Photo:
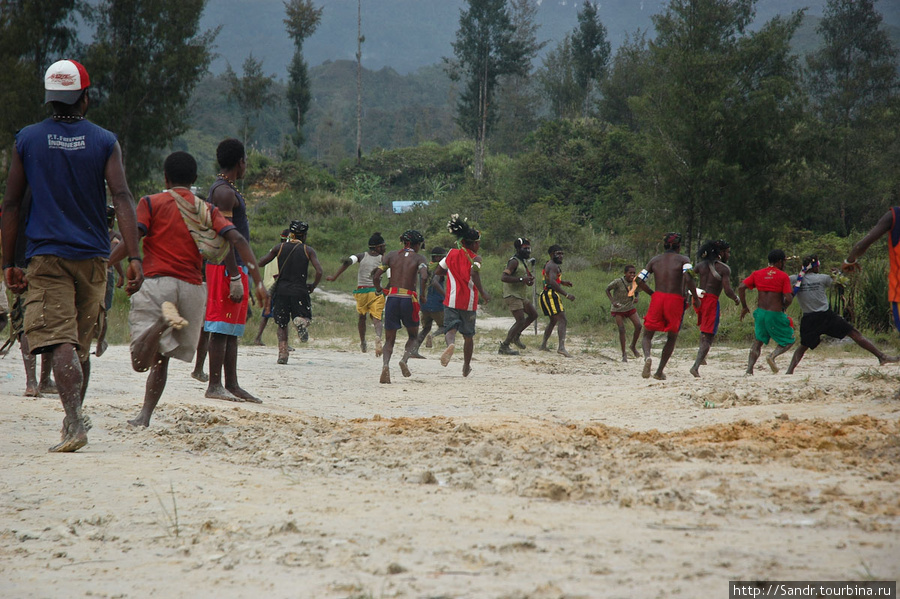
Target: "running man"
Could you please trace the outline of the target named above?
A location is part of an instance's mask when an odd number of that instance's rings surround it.
[[[639,290],[635,281],[636,275],[636,269],[632,264],[624,267],[623,276],[616,279],[607,286],[605,292],[611,304],[611,314],[614,318],[617,326],[622,354],[622,361],[627,362],[625,321],[630,319],[634,328],[633,338],[629,348],[635,357],[640,357],[636,345],[640,337],[643,328],[636,307],[638,300]]]
[[[644,331],[642,341],[644,364],[641,377],[650,378],[652,369],[651,344],[655,332],[665,332],[668,338],[662,350],[658,368],[652,376],[658,380],[666,380],[664,369],[674,350],[680,330],[686,305],[684,291],[686,287],[690,291],[695,307],[700,308],[700,301],[697,297],[696,288],[691,272],[692,266],[688,257],[680,254],[682,237],[680,233],[670,232],[665,235],[663,242],[664,252],[652,258],[637,277],[638,287],[650,296],[650,304],[644,319]],[[655,291],[647,285],[646,280],[652,273],[654,277]]]
[[[300,341],[304,343],[308,341],[308,328],[312,319],[310,295],[319,284],[323,271],[315,250],[306,244],[308,226],[307,222],[294,220],[290,224],[288,240],[273,247],[260,261],[260,268],[274,260],[278,260],[279,274],[274,290],[272,313],[277,326],[278,352],[277,364],[287,364],[289,354],[287,327],[291,322],[296,327]],[[310,264],[315,269],[314,282],[310,284],[307,281]]]
[[[537,311],[530,299],[531,292],[527,288],[534,285],[535,279],[528,266],[531,261],[531,244],[529,240],[521,237],[516,239],[514,243],[515,253],[508,261],[506,267],[501,275],[501,281],[503,285],[503,297],[507,307],[516,320],[509,330],[506,338],[500,345],[498,353],[506,355],[518,355],[517,351],[511,349],[509,344],[514,344],[521,349],[526,348],[520,339],[521,333],[537,319]],[[518,271],[521,263],[522,271]]]
[[[697,312],[699,329],[701,333],[699,347],[695,362],[690,371],[692,375],[699,378],[699,367],[706,363],[706,358],[718,329],[720,318],[719,298],[722,292],[738,306],[740,301],[730,284],[731,269],[727,264],[730,257],[730,244],[722,239],[715,241],[708,241],[697,251],[700,260],[694,270],[699,276],[699,286],[696,290],[702,304]]]
[[[367,252],[352,255],[344,259],[336,273],[325,278],[328,282],[336,281],[341,274],[349,267],[354,264],[359,264],[357,288],[353,293],[356,299],[358,317],[358,329],[361,352],[367,352],[366,332],[367,326],[367,316],[371,319],[375,333],[375,357],[382,356],[382,315],[385,304],[385,297],[376,291],[373,281],[373,271],[381,266],[386,247],[385,241],[380,232],[375,232],[369,239]]]
[[[746,374],[753,375],[754,366],[760,355],[762,346],[767,344],[771,338],[778,346],[765,358],[773,374],[779,371],[774,359],[787,351],[794,343],[794,331],[789,318],[785,313],[785,309],[792,303],[793,297],[790,277],[784,272],[785,254],[781,249],[771,250],[768,256],[768,266],[754,272],[742,281],[738,289],[738,293],[742,307],[741,320],[750,312],[746,302],[746,290],[751,289],[758,289],[758,307],[753,313],[755,332],[755,339],[751,346]]]
[[[179,204],[198,209],[202,225],[224,237],[241,256],[245,264],[255,266],[250,269],[259,305],[265,308],[269,299],[256,264],[256,259],[247,241],[219,211],[194,196],[190,189],[197,176],[197,163],[189,153],[179,151],[169,155],[164,162],[165,192],[141,198],[137,208],[138,226],[143,239],[145,281],[141,289],[132,296],[129,320],[132,335],[131,348],[132,367],[138,372],[150,371],[146,384],[143,404],[139,415],[127,423],[146,428],[166,386],[169,359],[175,358],[189,363],[193,360],[205,314],[206,291],[202,279],[203,260],[196,244],[184,220]],[[230,251],[225,262],[233,269],[237,268]]]
[[[800,344],[794,353],[786,374],[792,374],[808,349],[814,349],[820,344],[821,336],[826,335],[838,339],[842,339],[848,336],[861,347],[877,357],[880,365],[900,361],[900,357],[887,355],[878,349],[851,324],[830,309],[826,290],[833,285],[833,278],[827,274],[820,274],[820,263],[816,255],[810,255],[803,259],[803,266],[799,274],[790,276],[792,288],[803,313],[800,324]]]
[[[385,330],[385,343],[383,349],[383,366],[379,383],[391,384],[389,365],[395,343],[397,331],[402,327],[406,328],[408,335],[404,353],[398,365],[404,377],[412,376],[407,363],[417,344],[420,306],[419,299],[424,293],[427,276],[427,260],[418,253],[425,241],[421,233],[415,230],[408,230],[401,235],[400,240],[405,247],[401,250],[394,250],[386,255],[382,264],[376,266],[372,274],[375,292],[380,295],[384,290],[385,304],[384,310]],[[381,284],[381,276],[387,268],[391,270],[388,288],[383,290]]]
[[[421,308],[420,319],[420,328],[417,338],[415,349],[411,354],[411,358],[424,359],[425,357],[418,352],[424,340],[426,347],[431,347],[431,334],[432,324],[436,325],[435,335],[443,333],[444,321],[444,304],[445,291],[444,284],[446,276],[434,278],[434,273],[439,263],[447,254],[447,250],[440,246],[435,246],[431,251],[431,261],[428,266],[428,276],[427,281],[431,283],[426,286],[427,297]]]
[[[474,339],[477,307],[479,299],[486,304],[490,299],[488,294],[484,289],[480,278],[481,260],[477,253],[480,247],[481,232],[468,225],[464,219],[460,219],[458,214],[453,214],[448,224],[448,230],[458,238],[461,247],[450,250],[445,258],[441,260],[432,278],[432,282],[446,274],[446,292],[444,302],[444,329],[447,348],[442,354],[440,360],[442,366],[447,367],[455,350],[455,339],[457,331],[464,337],[464,359],[462,373],[465,378],[472,372],[471,361],[474,349]]]
[[[550,321],[544,332],[540,351],[549,351],[547,344],[555,326],[557,328],[559,341],[557,353],[565,357],[572,357],[565,347],[567,327],[567,321],[563,305],[560,300],[560,295],[570,301],[575,301],[575,295],[562,290],[562,287],[572,287],[572,283],[561,279],[561,267],[564,257],[564,249],[558,245],[553,245],[547,250],[551,258],[544,266],[542,271],[543,281],[543,290],[539,299],[543,314],[549,317]]]

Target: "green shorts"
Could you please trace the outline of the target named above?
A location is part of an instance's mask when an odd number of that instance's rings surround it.
[[[755,325],[755,335],[756,339],[764,344],[768,344],[770,339],[774,340],[778,346],[786,346],[794,343],[794,331],[786,314],[780,311],[770,311],[757,308],[753,314]]]

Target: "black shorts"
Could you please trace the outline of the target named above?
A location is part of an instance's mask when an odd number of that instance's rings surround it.
[[[286,327],[296,317],[300,317],[312,319],[311,310],[311,304],[309,294],[294,295],[276,294],[272,301],[272,311],[274,320],[277,326],[282,327]]]
[[[414,328],[419,326],[419,308],[417,303],[413,301],[412,296],[387,296],[385,303],[383,318],[384,328],[387,330],[398,330],[403,327],[410,328]]]
[[[820,343],[822,334],[839,339],[843,339],[855,328],[848,322],[829,309],[822,312],[807,313],[803,315],[800,324],[800,336],[801,344],[811,349],[815,349]]]

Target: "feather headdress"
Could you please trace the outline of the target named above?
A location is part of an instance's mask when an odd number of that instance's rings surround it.
[[[466,219],[461,219],[458,214],[452,214],[448,224],[448,230],[461,241],[468,241],[466,242],[479,241],[481,238],[481,234],[479,230],[469,226]]]

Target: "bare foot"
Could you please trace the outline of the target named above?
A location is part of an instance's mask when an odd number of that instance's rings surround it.
[[[694,377],[699,378],[700,378],[699,370],[696,366],[692,366],[689,371]]]
[[[545,346],[540,346],[539,349],[539,351],[549,352],[551,350]]]
[[[647,357],[644,361],[644,364],[642,372],[642,378],[650,378],[652,365],[652,359]]]
[[[257,338],[252,341],[250,345],[255,346],[265,346],[265,343],[261,341],[263,340]]]
[[[431,334],[428,334],[426,338],[425,343],[425,347],[428,348],[432,348],[433,346],[433,338]]]
[[[640,357],[640,355],[638,351],[635,346],[631,346],[630,349],[635,357]]]
[[[420,354],[418,350],[415,351],[411,353],[410,352],[410,357],[414,359],[426,359],[426,357]]]
[[[191,373],[191,377],[198,381],[203,382],[208,382],[209,379],[208,374],[202,371],[195,371]]]
[[[62,442],[50,448],[48,452],[74,452],[86,445],[88,441],[87,434],[82,422],[78,420],[67,424]]]
[[[520,349],[525,349],[528,347],[521,341],[520,337],[517,336],[513,341],[512,343],[517,347]]]
[[[900,356],[888,356],[886,355],[879,359],[879,365],[882,365],[890,363],[895,363],[900,362]]]
[[[259,404],[263,403],[262,401],[245,390],[238,386],[231,387],[233,388],[226,387],[226,390],[242,401],[250,403],[255,403]]]
[[[446,349],[441,355],[440,360],[441,365],[445,367],[449,364],[455,350],[455,344],[450,344]]]
[[[745,371],[745,376],[753,376],[753,369],[749,369]]]
[[[660,372],[657,372],[653,374],[653,378],[657,380],[666,380],[666,377],[664,373]]]
[[[218,399],[228,401],[238,402],[243,401],[228,391],[220,385],[211,386],[207,390],[205,394],[205,398]]]
[[[94,353],[96,357],[101,357],[105,353],[108,348],[108,343],[104,340],[98,342]]]
[[[375,356],[379,358],[382,354],[382,341],[380,338],[376,338],[375,343]]]
[[[382,370],[379,382],[383,384],[391,384],[390,371],[388,366],[384,366]]]
[[[42,398],[43,396],[35,385],[27,385],[24,395],[26,397]]]
[[[627,355],[625,354],[623,354],[622,357],[622,361],[623,363],[627,363],[628,361]]]
[[[146,428],[149,426],[149,422],[145,421],[143,417],[139,415],[139,416],[132,420],[128,420],[127,423],[129,426],[136,427],[141,427]]]
[[[399,362],[399,367],[403,376],[406,377],[410,377],[411,373],[406,362],[402,361]]]
[[[367,353],[367,342],[364,340],[363,339],[360,343],[360,348],[362,353]]]
[[[40,382],[39,387],[39,391],[42,393],[55,394],[59,393],[58,389],[55,383],[52,379],[48,379],[48,380]]]
[[[174,329],[178,330],[182,329],[190,323],[180,315],[174,303],[166,301],[161,304],[161,310],[163,319]]]
[[[570,358],[572,357],[570,353],[565,349],[561,348],[557,350],[557,353],[565,357]]]
[[[779,369],[776,364],[773,357],[770,355],[766,357],[766,361],[773,373],[778,373]]]
[[[463,366],[462,373],[464,377],[468,377],[470,373],[471,374],[472,370],[471,366],[468,364],[464,364]]]

